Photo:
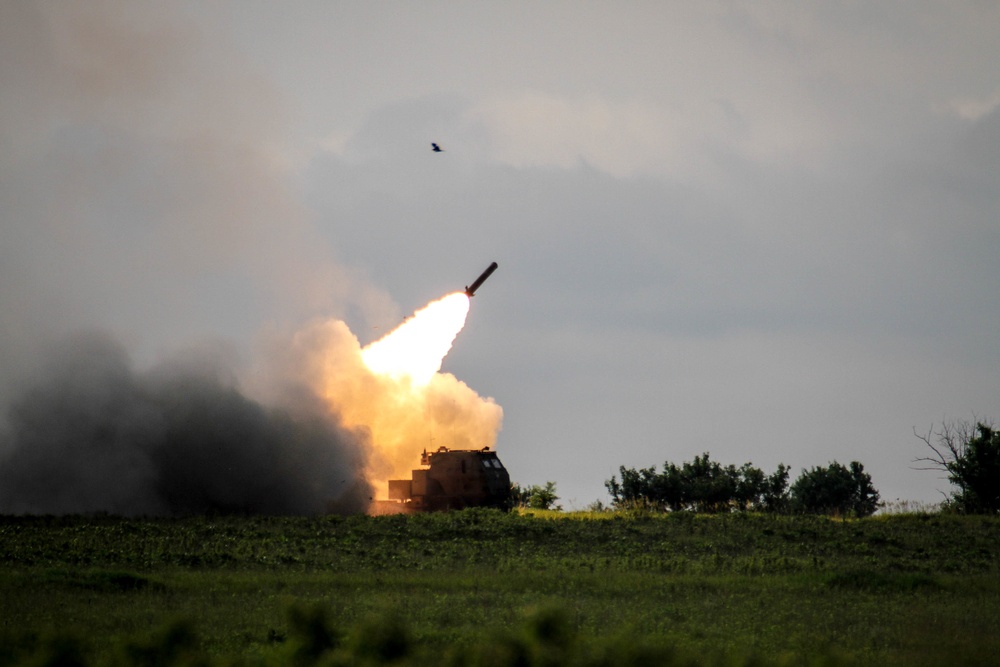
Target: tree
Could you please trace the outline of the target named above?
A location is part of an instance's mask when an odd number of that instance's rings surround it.
[[[851,515],[863,517],[873,514],[879,506],[879,494],[872,484],[870,475],[864,472],[863,465],[856,461],[851,462],[849,468],[835,461],[826,467],[815,467],[810,470],[803,470],[800,476],[791,487],[791,507],[799,512],[824,514]]]
[[[765,479],[759,498],[759,508],[767,512],[782,512],[787,511],[790,501],[788,486],[789,472],[789,467],[779,462],[777,470]]]
[[[687,500],[692,509],[701,512],[717,512],[729,509],[735,501],[736,490],[739,483],[739,476],[733,464],[725,467],[717,462],[711,461],[707,452],[700,456],[696,456],[693,462],[682,464],[681,476],[687,491]]]
[[[561,506],[554,504],[559,498],[556,494],[556,487],[555,482],[549,481],[543,486],[533,485],[524,489],[517,484],[512,485],[511,494],[515,504],[522,507],[526,507],[534,509],[549,509],[562,510]]]
[[[767,476],[759,469],[747,463],[738,468],[733,465],[724,466],[711,460],[707,452],[679,466],[666,461],[658,474],[655,467],[640,469],[619,468],[621,483],[614,477],[604,483],[617,508],[633,507],[637,505],[663,511],[693,510],[699,512],[721,512],[735,510],[756,510],[781,511],[787,499],[787,467],[781,464],[773,475]]]
[[[992,424],[976,421],[974,426],[968,422],[944,422],[937,433],[931,429],[925,437],[915,433],[929,448],[934,454],[916,460],[929,465],[917,469],[946,471],[950,482],[958,488],[952,494],[950,503],[955,510],[966,513],[977,513],[994,514],[1000,511],[1000,433]]]

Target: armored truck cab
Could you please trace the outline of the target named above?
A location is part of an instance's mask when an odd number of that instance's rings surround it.
[[[420,464],[426,468],[413,470],[411,480],[389,480],[388,497],[414,511],[429,511],[475,507],[493,507],[507,509],[511,508],[511,486],[509,474],[493,450],[487,447],[480,450],[452,450],[441,446],[437,451],[429,453],[424,450]]]

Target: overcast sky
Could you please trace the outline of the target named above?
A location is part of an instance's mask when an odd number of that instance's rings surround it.
[[[216,2],[7,2],[0,8],[0,392],[30,373],[47,340],[82,327],[111,331],[141,364],[203,340],[222,340],[244,359],[265,332],[293,330],[314,318],[341,317],[365,345],[429,301],[468,284],[493,260],[500,268],[479,292],[443,369],[504,408],[498,451],[514,480],[526,485],[554,481],[566,508],[608,499],[603,485],[619,468],[679,463],[704,452],[723,463],[802,467],[861,460],[885,500],[937,501],[949,487],[937,474],[912,468],[925,447],[913,434],[950,419],[1000,418],[1000,5],[989,2]]]

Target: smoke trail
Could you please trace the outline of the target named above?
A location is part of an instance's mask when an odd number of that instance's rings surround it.
[[[55,351],[47,367],[11,405],[2,450],[9,454],[0,463],[0,513],[72,513],[102,511],[126,515],[172,515],[188,513],[235,512],[279,514],[316,514],[333,508],[343,512],[364,511],[372,494],[362,475],[366,464],[367,444],[363,434],[343,428],[315,403],[300,401],[297,411],[267,406],[248,397],[218,371],[194,370],[192,363],[162,365],[146,373],[136,373],[122,347],[105,335],[76,336]]]

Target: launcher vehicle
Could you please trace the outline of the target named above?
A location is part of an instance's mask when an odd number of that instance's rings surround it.
[[[421,465],[427,468],[413,470],[411,479],[389,480],[388,497],[410,511],[430,511],[476,507],[490,507],[509,509],[512,505],[510,476],[494,451],[487,447],[480,450],[452,450],[441,446],[437,451],[428,453],[425,449],[421,458]]]

